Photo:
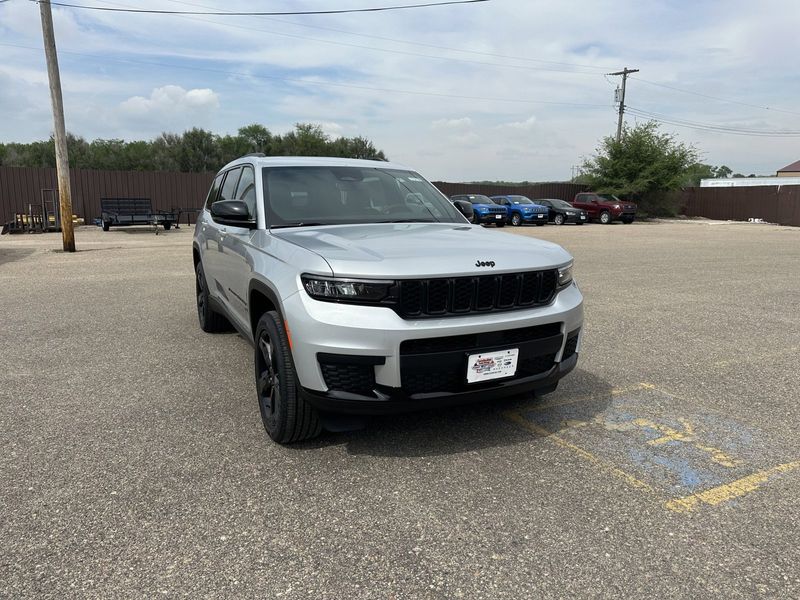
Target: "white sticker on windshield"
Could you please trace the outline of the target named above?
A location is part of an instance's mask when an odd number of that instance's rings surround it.
[[[413,177],[409,177],[408,180],[408,181],[421,182],[422,180],[418,178]]]

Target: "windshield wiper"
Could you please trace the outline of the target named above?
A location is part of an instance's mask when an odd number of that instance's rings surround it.
[[[287,228],[299,227],[310,226],[319,226],[328,225],[331,223],[313,222],[301,222],[297,223],[292,223],[276,225],[271,226],[270,229]]]
[[[397,219],[395,220],[387,220],[375,221],[372,223],[379,223],[383,224],[388,223],[433,223],[438,221],[433,220],[411,219]]]

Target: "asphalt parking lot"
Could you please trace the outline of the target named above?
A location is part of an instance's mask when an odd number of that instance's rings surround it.
[[[31,597],[496,598],[625,597],[800,598],[800,373],[796,366],[800,343],[800,230],[766,225],[659,222],[513,229],[511,233],[558,241],[576,256],[576,277],[586,297],[586,335],[578,367],[551,396],[375,420],[362,432],[332,434],[292,447],[275,446],[263,433],[252,383],[252,350],[237,334],[203,335],[196,322],[189,227],[174,231],[78,229],[76,255],[62,254],[59,235],[0,237],[0,504],[0,596]]]

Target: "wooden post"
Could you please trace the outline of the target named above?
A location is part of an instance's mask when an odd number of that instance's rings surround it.
[[[62,231],[63,251],[68,252],[76,252],[73,225],[68,153],[60,78],[51,10],[50,0],[39,0],[42,25],[44,46],[47,66],[54,123],[54,134],[60,217],[60,222]]]

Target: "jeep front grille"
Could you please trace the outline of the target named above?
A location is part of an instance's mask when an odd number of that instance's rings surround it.
[[[466,314],[473,312],[486,312],[524,308],[549,304],[552,300],[556,292],[558,276],[557,270],[546,270],[511,274],[468,277],[404,280],[398,281],[399,294],[396,309],[399,314],[405,318]]]

